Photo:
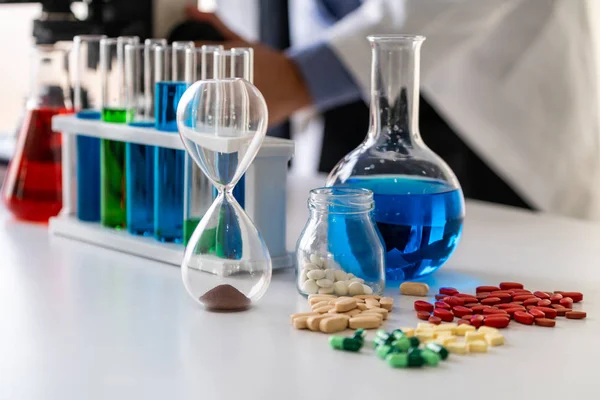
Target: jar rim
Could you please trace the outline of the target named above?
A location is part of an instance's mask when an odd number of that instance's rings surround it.
[[[375,42],[422,42],[426,40],[426,36],[421,35],[407,34],[374,34],[367,36],[367,40],[372,43]]]
[[[370,189],[340,186],[335,186],[331,187],[323,187],[311,189],[308,203],[310,209],[318,210],[331,213],[359,213],[371,211],[374,208],[373,193]]]

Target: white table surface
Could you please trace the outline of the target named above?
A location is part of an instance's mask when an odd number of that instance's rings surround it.
[[[395,370],[369,352],[354,354],[330,350],[326,335],[292,329],[289,314],[307,310],[306,300],[295,292],[292,271],[275,274],[267,295],[249,312],[230,314],[208,313],[195,304],[183,289],[178,268],[47,235],[46,227],[14,222],[3,209],[0,213],[0,400],[47,399],[74,400],[113,399],[287,399],[398,399],[408,395],[425,398],[490,399],[598,399],[600,354],[599,293],[600,225],[471,202],[467,206],[466,228],[459,248],[446,266],[428,280],[433,292],[440,286],[454,286],[465,291],[473,291],[475,286],[507,280],[521,281],[530,289],[584,291],[583,306],[590,316],[582,321],[559,319],[555,329],[525,326],[513,323],[505,332],[507,344],[486,354],[455,356],[435,369]],[[307,217],[305,197],[315,181],[294,179],[289,190],[289,243],[292,247]],[[388,288],[397,304],[386,325],[391,329],[418,323],[411,306],[414,298],[399,296],[396,287]]]

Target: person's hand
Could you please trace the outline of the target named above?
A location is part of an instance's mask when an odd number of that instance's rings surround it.
[[[226,48],[239,47],[252,47],[254,51],[254,82],[265,98],[269,111],[269,126],[277,125],[287,119],[295,112],[312,104],[311,96],[296,64],[283,53],[260,43],[249,43],[227,27],[215,14],[201,12],[194,5],[186,8],[187,15],[192,19],[213,25],[223,36],[226,41],[222,43]],[[196,42],[197,47],[208,43],[202,42]]]

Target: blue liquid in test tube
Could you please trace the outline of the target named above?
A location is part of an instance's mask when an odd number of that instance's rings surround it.
[[[154,165],[154,233],[157,240],[164,242],[183,242],[183,208],[184,186],[184,169],[185,151],[156,147]],[[155,128],[162,131],[176,133],[177,131],[176,113],[179,100],[189,85],[185,82],[157,82],[155,93]]]
[[[126,186],[127,200],[126,207],[127,229],[131,234],[149,236],[154,232],[154,154],[155,150],[154,146],[141,145],[132,143],[126,143]]]
[[[92,222],[96,222],[100,221],[100,139],[86,136],[79,135],[76,137],[77,157],[77,216],[79,220]],[[76,114],[76,118],[90,120],[101,120],[101,112],[94,110],[82,110]]]

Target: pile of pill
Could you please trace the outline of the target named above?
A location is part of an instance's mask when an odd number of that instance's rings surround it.
[[[373,289],[365,283],[364,279],[356,277],[351,273],[347,273],[342,270],[338,263],[332,259],[328,259],[311,254],[308,261],[303,263],[298,276],[300,290],[306,294],[335,294],[341,296],[369,295],[373,293]]]
[[[308,296],[308,301],[311,308],[311,312],[291,314],[291,322],[296,329],[308,329],[312,331],[319,331],[325,333],[332,333],[342,331],[348,328],[353,329],[372,329],[379,328],[392,310],[393,306],[393,299],[389,297],[383,297],[376,295],[358,295],[351,297],[344,296],[340,297],[333,295],[314,294]]]
[[[504,337],[496,328],[485,326],[477,327],[465,324],[459,325],[455,323],[442,324],[438,325],[430,323],[419,323],[413,334],[421,341],[427,344],[433,342],[439,344],[445,347],[449,352],[458,354],[477,353],[486,353],[489,346],[499,346],[504,345]],[[464,340],[459,339],[463,336]]]
[[[441,360],[447,359],[449,352],[443,345],[435,342],[423,343],[418,337],[414,336],[414,330],[410,328],[405,329],[397,329],[390,333],[383,330],[378,330],[373,341],[375,349],[375,353],[378,357],[387,361],[388,365],[394,368],[421,367],[424,365],[437,366]],[[354,352],[358,352],[363,347],[365,331],[361,330],[357,330],[352,337],[331,336],[329,339],[330,346],[334,349]]]
[[[526,290],[522,284],[514,282],[503,282],[496,286],[477,286],[475,295],[460,293],[457,289],[443,286],[435,297],[436,301],[432,304],[426,301],[418,300],[414,302],[414,308],[419,319],[438,325],[442,322],[452,322],[455,317],[459,318],[458,325],[471,325],[477,328],[483,326],[498,328],[506,328],[513,319],[517,322],[528,325],[534,324],[545,327],[554,327],[556,316],[564,316],[568,319],[582,319],[586,317],[586,312],[572,310],[573,304],[583,301],[583,294],[576,292],[565,292],[561,291],[547,292]]]

